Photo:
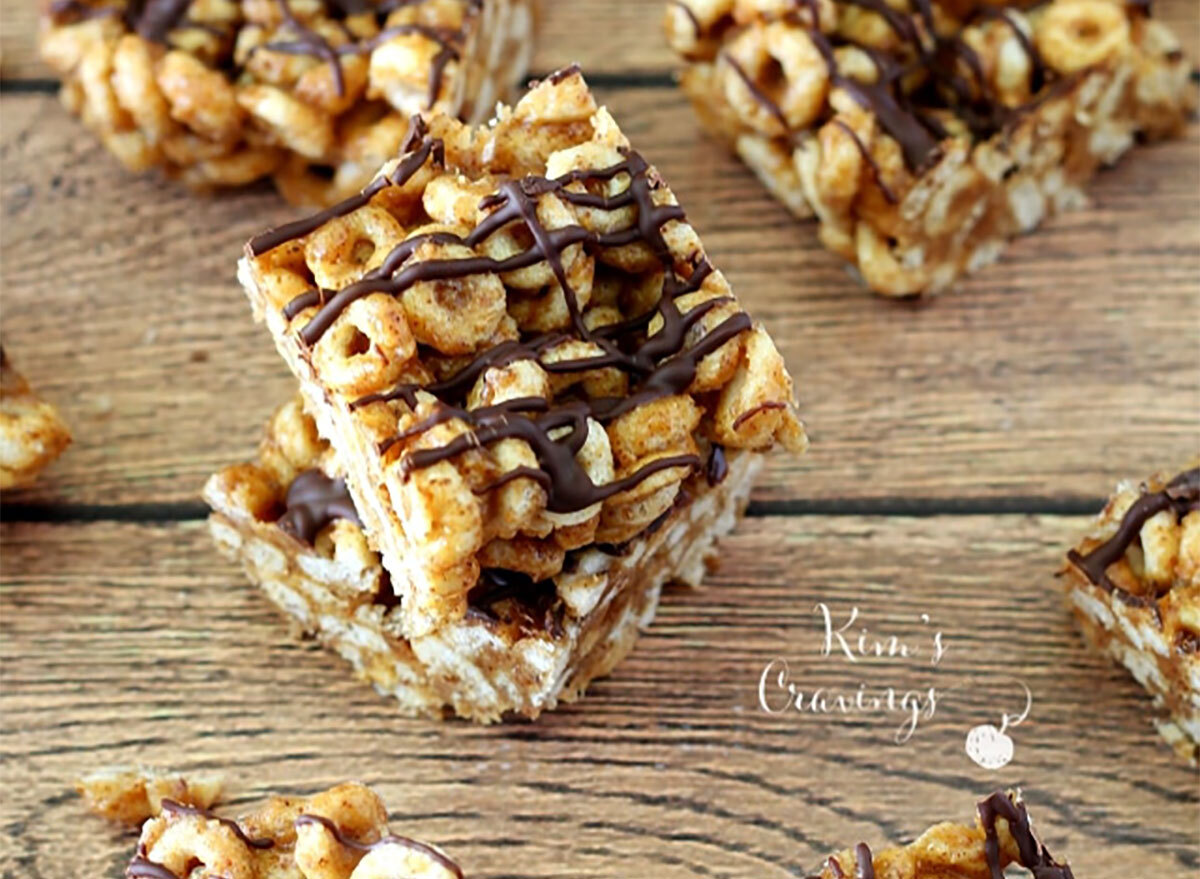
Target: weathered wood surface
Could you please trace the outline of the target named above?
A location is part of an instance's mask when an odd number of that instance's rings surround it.
[[[716,261],[776,337],[792,368],[814,445],[803,461],[777,459],[758,499],[1098,499],[1122,476],[1172,466],[1200,446],[1200,408],[1195,333],[1200,317],[1200,125],[1181,141],[1142,148],[1096,182],[1093,208],[1053,220],[1045,229],[1014,244],[1000,264],[965,282],[961,292],[919,305],[883,301],[861,291],[816,240],[813,225],[794,223],[739,164],[703,137],[681,95],[669,88],[624,88],[602,92],[634,140],[669,178]],[[264,331],[254,325],[233,273],[241,245],[252,233],[296,214],[265,189],[200,200],[154,177],[130,177],[46,95],[5,95],[2,106],[4,335],[14,360],[75,427],[76,443],[36,490],[16,499],[75,504],[134,504],[192,501],[209,472],[249,455],[265,417],[293,386]]]
[[[664,43],[661,27],[663,0],[545,0],[544,24],[533,65],[534,72],[548,72],[576,61],[594,73],[624,76],[662,76],[674,71],[678,63]],[[1,0],[0,5],[0,76],[7,80],[49,77],[50,72],[38,58],[36,47],[36,0]],[[1191,0],[1156,0],[1155,15],[1173,26],[1191,57],[1200,57],[1200,8]]]
[[[46,92],[33,46],[33,3],[0,1],[0,315],[6,348],[75,427],[76,443],[35,490],[5,496],[0,548],[0,879],[119,879],[134,839],[82,814],[69,782],[97,765],[138,761],[227,772],[234,811],[270,791],[308,792],[353,776],[380,787],[399,830],[446,845],[476,877],[802,877],[837,847],[909,839],[935,820],[970,819],[974,800],[998,786],[1022,785],[1048,844],[1071,858],[1081,879],[1197,875],[1197,776],[1156,739],[1142,691],[1122,672],[1085,650],[1064,609],[1052,573],[1084,519],[1000,514],[1088,507],[1117,479],[1177,463],[1200,448],[1200,125],[1179,142],[1143,148],[1097,180],[1092,208],[1054,221],[953,295],[920,305],[885,303],[859,291],[806,225],[792,222],[741,166],[704,138],[683,98],[665,82],[674,64],[658,36],[658,0],[551,0],[537,70],[580,60],[634,141],[669,178],[718,264],[776,336],[796,375],[814,446],[803,461],[776,460],[756,495],[762,511],[979,512],[964,516],[764,516],[748,519],[725,545],[724,567],[701,593],[674,594],[632,657],[582,703],[532,723],[485,729],[402,720],[331,655],[292,640],[270,607],[211,548],[196,505],[199,487],[213,469],[250,456],[264,418],[294,386],[237,289],[232,269],[244,239],[295,214],[265,189],[197,200],[166,182],[126,175]],[[772,659],[785,658],[802,689],[944,689],[937,713],[904,746],[892,743],[898,716],[767,715],[756,705],[759,675]],[[950,648],[938,670],[898,659],[857,664],[820,656],[819,600],[843,615],[857,604],[870,630],[914,640],[940,628]],[[1017,678],[1034,692],[1031,718],[1013,731],[1017,760],[999,774],[977,769],[962,752],[966,730],[1021,708]],[[1175,23],[1193,58],[1200,52],[1200,7],[1192,0],[1162,0],[1156,14]],[[48,524],[19,519],[139,519]]]
[[[270,791],[309,792],[350,777],[378,786],[402,832],[444,844],[475,877],[797,877],[843,846],[908,839],[939,819],[970,819],[976,797],[1003,785],[1021,785],[1047,843],[1088,879],[1194,875],[1199,866],[1196,774],[1175,760],[1150,727],[1145,696],[1125,674],[1087,651],[1073,628],[1052,576],[1063,547],[1085,523],[1076,517],[973,516],[953,518],[751,518],[724,544],[723,567],[699,593],[673,593],[629,660],[579,704],[531,723],[484,728],[403,720],[331,655],[292,640],[268,603],[212,550],[203,525],[5,523],[0,712],[0,875],[8,879],[119,878],[133,838],[88,816],[68,789],[74,777],[99,765],[140,761],[227,772],[234,810]],[[784,657],[801,688],[942,688],[937,713],[903,746],[892,742],[898,716],[767,715],[757,707],[757,682],[766,663]],[[895,635],[927,652],[931,630],[942,630],[948,651],[935,672],[927,655],[859,663],[822,657],[816,602],[828,602],[840,618],[856,605],[873,634]],[[968,761],[962,747],[967,729],[1018,711],[1025,700],[1011,675],[1034,693],[1030,719],[1011,730],[1017,756],[1006,770],[989,774]]]

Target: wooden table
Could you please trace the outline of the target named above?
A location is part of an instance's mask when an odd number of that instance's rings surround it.
[[[269,606],[209,544],[197,491],[211,470],[250,456],[264,419],[293,385],[238,291],[232,268],[244,238],[294,213],[264,188],[202,201],[154,178],[127,176],[58,105],[32,48],[32,3],[2,1],[3,336],[17,363],[73,424],[76,443],[36,489],[4,498],[2,537],[0,748],[0,877],[14,879],[118,878],[133,846],[130,836],[84,815],[70,781],[98,765],[139,761],[228,774],[231,812],[271,791],[309,792],[350,777],[376,785],[392,809],[396,829],[443,844],[477,877],[800,877],[841,846],[908,839],[938,819],[970,819],[975,799],[1000,786],[1022,786],[1051,849],[1069,856],[1080,879],[1185,876],[1199,871],[1197,773],[1176,761],[1151,728],[1145,695],[1124,673],[1086,650],[1066,614],[1053,572],[1116,479],[1178,464],[1200,446],[1200,125],[1180,141],[1141,149],[1096,183],[1092,208],[1053,221],[953,295],[913,306],[865,296],[817,243],[812,226],[793,223],[738,164],[702,136],[672,79],[656,26],[658,4],[635,0],[561,0],[552,6],[536,68],[544,72],[578,58],[633,140],[669,178],[714,258],[779,341],[796,375],[814,447],[802,461],[776,460],[704,591],[671,595],[630,659],[580,703],[531,723],[484,728],[403,720],[327,653],[293,640]],[[939,688],[937,712],[904,744],[895,744],[898,714],[765,713],[758,705],[759,676],[774,659],[786,659],[798,687],[838,693]],[[822,655],[819,604],[925,649],[937,629],[950,649],[936,670],[924,655],[856,662]],[[1023,706],[1022,682],[1034,696],[1029,719],[1012,730],[1016,759],[999,773],[977,768],[963,752],[965,731]],[[1161,3],[1197,57],[1200,15],[1194,0]]]

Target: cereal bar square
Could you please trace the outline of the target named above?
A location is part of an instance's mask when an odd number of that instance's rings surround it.
[[[246,293],[296,376],[321,433],[335,448],[363,525],[391,577],[406,635],[420,636],[463,618],[484,569],[504,569],[542,582],[560,574],[570,553],[595,545],[621,545],[636,539],[682,501],[687,483],[737,450],[759,455],[779,443],[800,452],[807,443],[784,362],[767,332],[745,313],[659,174],[628,143],[607,111],[596,104],[577,68],[553,74],[485,128],[471,128],[448,116],[418,117],[403,155],[388,164],[360,195],[315,216],[267,232],[250,241],[239,271]]]
[[[1200,458],[1178,475],[1159,474],[1142,483],[1128,482],[1120,485],[1085,538],[1068,555],[1064,578],[1072,610],[1092,646],[1126,667],[1153,698],[1159,732],[1181,757],[1195,764],[1200,756],[1200,465]]]
[[[665,11],[668,40],[686,65],[681,81],[704,125],[729,144],[781,202],[800,218],[816,215],[822,244],[849,262],[867,286],[888,297],[933,293],[952,287],[961,276],[996,260],[1009,240],[1034,228],[1048,215],[1086,203],[1084,188],[1100,166],[1112,164],[1138,140],[1178,135],[1196,106],[1196,91],[1177,39],[1165,25],[1149,16],[1148,4],[1121,0],[1049,0],[1045,2],[954,0],[672,0]]]
[[[62,78],[61,99],[124,165],[135,172],[158,167],[196,189],[241,185],[269,176],[292,203],[319,206],[335,203],[359,190],[402,143],[411,116],[431,109],[475,121],[485,120],[525,74],[532,53],[537,0],[95,0],[48,0],[42,10],[41,56]]]

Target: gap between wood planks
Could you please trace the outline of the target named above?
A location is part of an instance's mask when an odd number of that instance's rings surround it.
[[[613,73],[599,72],[587,74],[588,85],[595,89],[671,88],[675,86],[674,74],[648,71],[642,72],[635,71],[626,73]],[[38,78],[0,79],[0,94],[53,94],[58,91],[59,83],[54,78]],[[527,78],[529,81],[545,79],[552,71],[530,73]],[[1200,77],[1200,72],[1196,72],[1192,75]]]
[[[772,501],[752,501],[746,512],[747,518],[871,516],[925,518],[949,515],[966,516],[1029,515],[1062,516],[1091,516],[1104,506],[1105,499],[1016,496],[1012,497],[946,499],[911,497],[890,497],[871,499],[827,499]],[[145,524],[196,521],[207,517],[210,509],[202,501],[167,503],[87,504],[9,503],[0,508],[0,519],[6,522],[59,523],[116,522]]]
[[[589,85],[597,89],[669,88],[675,86],[675,78],[673,74],[649,72],[611,73],[598,72],[586,75]],[[58,80],[43,78],[33,79],[8,79],[0,80],[0,94],[53,94],[58,91]],[[1200,69],[1194,69],[1189,76],[1194,83],[1200,83]],[[529,75],[530,80],[544,79],[548,74],[538,73]]]

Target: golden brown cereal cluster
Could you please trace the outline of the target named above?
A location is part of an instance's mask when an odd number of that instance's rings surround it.
[[[865,843],[828,858],[816,879],[966,879],[988,879],[1009,874],[1004,870],[1011,865],[1025,868],[1034,879],[1075,879],[1071,869],[1053,858],[1034,832],[1026,806],[1017,793],[996,792],[978,804],[975,826],[947,822],[933,826],[910,844],[883,849],[874,854]]]
[[[71,435],[56,409],[39,398],[21,375],[13,368],[4,351],[0,347],[0,490],[30,485],[40,472],[60,455],[70,443]]]
[[[484,119],[524,72],[533,40],[533,0],[193,0],[50,0],[43,13],[41,55],[63,77],[62,100],[131,171],[157,167],[195,187],[238,186],[270,175],[290,202],[313,205],[329,204],[357,191],[401,144],[410,115],[426,109]]]
[[[359,783],[344,783],[309,798],[273,797],[258,810],[233,821],[210,812],[167,800],[161,814],[147,822],[142,830],[137,852],[125,875],[132,877],[195,879],[390,879],[463,879],[462,869],[437,847],[389,833],[386,809],[376,793]]]
[[[1143,5],[1116,0],[1051,0],[1046,3],[894,0],[785,2],[781,0],[671,0],[666,12],[667,39],[688,64],[682,81],[705,124],[724,139],[798,217],[817,216],[824,244],[853,264],[869,287],[888,296],[944,290],[963,274],[994,260],[1010,237],[1033,228],[1047,214],[1082,202],[1082,187],[1099,166],[1115,161],[1137,138],[1177,135],[1196,102],[1187,64],[1170,29],[1149,17]]]
[[[186,805],[204,808],[211,806],[221,793],[221,782],[215,777],[203,775],[190,775],[186,777],[179,774],[151,768],[119,766],[102,768],[78,780],[74,787],[86,800],[91,811],[103,817],[126,824],[139,826],[149,818],[161,814],[163,799],[169,799]]]
[[[1200,753],[1200,461],[1199,457],[1181,472],[1156,475],[1143,483],[1124,483],[1109,501],[1088,536],[1069,555],[1065,573],[1069,599],[1086,636],[1094,646],[1128,668],[1150,693],[1161,716],[1157,721],[1162,736],[1185,758],[1195,763]]]
[[[248,293],[298,377],[321,430],[336,447],[368,533],[377,541],[416,633],[461,617],[483,568],[501,568],[541,580],[560,572],[566,552],[595,543],[617,545],[639,534],[679,503],[681,486],[718,449],[764,451],[777,443],[799,452],[806,444],[790,377],[768,333],[745,314],[724,276],[709,264],[699,238],[658,173],[633,151],[607,111],[597,106],[578,71],[567,70],[541,84],[488,128],[475,130],[441,116],[415,128],[405,156],[387,164],[364,195],[313,219],[255,238],[242,268]]]

